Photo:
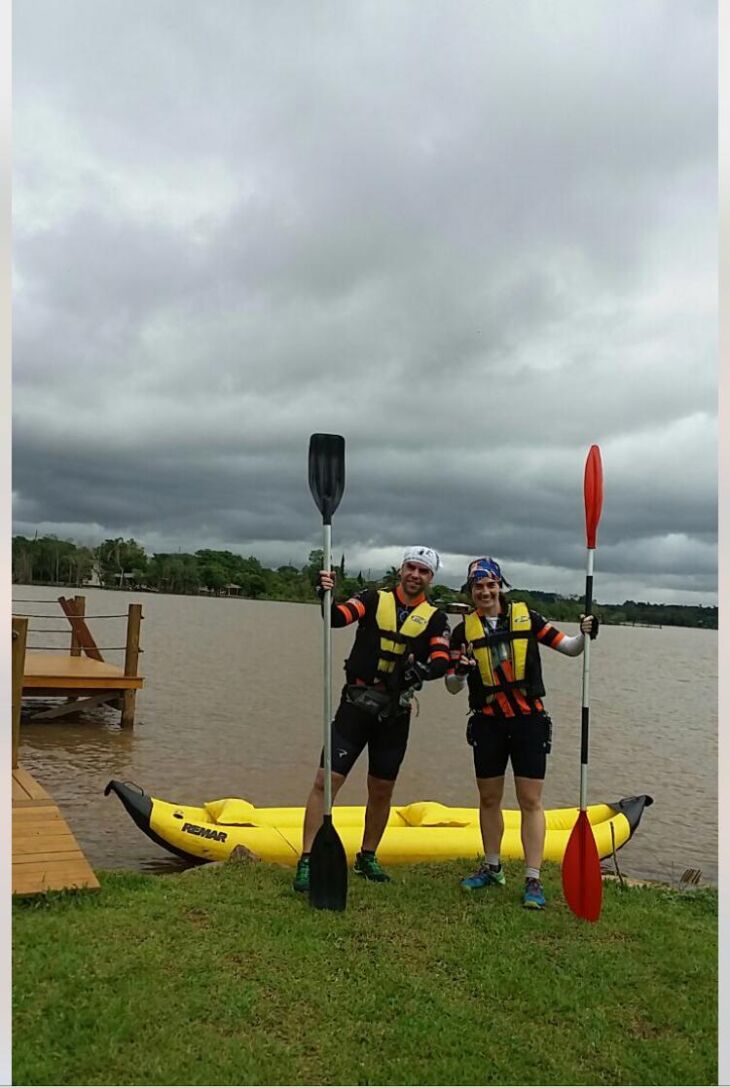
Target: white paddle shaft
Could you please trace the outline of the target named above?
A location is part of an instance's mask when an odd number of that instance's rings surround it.
[[[582,716],[580,798],[580,809],[585,810],[587,806],[587,769],[589,698],[590,661],[590,636],[584,635],[582,686]],[[586,580],[588,588],[586,596],[586,607],[588,611],[592,610],[592,588],[594,549],[588,547],[587,554]]]
[[[331,603],[332,597],[331,590],[325,590],[323,600],[324,660],[324,754],[324,814],[330,816],[332,805],[331,712],[332,708],[331,687]],[[323,569],[329,573],[331,566],[331,523],[323,525]]]

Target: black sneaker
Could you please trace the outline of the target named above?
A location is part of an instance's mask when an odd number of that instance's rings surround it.
[[[385,882],[389,882],[391,878],[388,875],[381,867],[374,854],[358,852],[355,862],[353,871],[358,875],[362,876],[367,880],[380,883]]]

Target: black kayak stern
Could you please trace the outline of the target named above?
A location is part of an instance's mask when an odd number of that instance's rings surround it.
[[[110,780],[104,790],[105,797],[113,792],[117,795],[137,826],[157,845],[194,865],[200,865],[206,863],[204,859],[186,852],[166,841],[151,828],[151,817],[154,799],[135,783],[116,780]]]
[[[629,824],[631,837],[638,826],[641,817],[645,808],[650,806],[654,803],[654,799],[649,795],[639,795],[625,798],[615,802],[609,802],[609,806],[625,816]]]
[[[152,809],[152,798],[140,787],[134,783],[115,780],[110,780],[104,790],[104,796],[108,796],[112,791],[118,796],[138,827],[146,833],[150,833],[150,821]]]

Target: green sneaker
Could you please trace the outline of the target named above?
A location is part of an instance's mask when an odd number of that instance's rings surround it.
[[[483,863],[475,872],[461,881],[461,887],[468,891],[480,889],[493,885],[504,886],[506,883],[506,878],[502,867],[495,871],[489,867],[486,863]]]
[[[391,878],[385,872],[381,867],[374,854],[358,852],[355,862],[353,870],[356,874],[362,876],[367,880],[380,883],[385,882],[389,882]]]
[[[298,892],[308,892],[310,883],[310,859],[308,855],[299,859],[293,884],[293,889]]]

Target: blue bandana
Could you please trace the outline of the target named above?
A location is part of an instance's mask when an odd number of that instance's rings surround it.
[[[510,585],[503,576],[499,565],[497,561],[490,557],[482,557],[472,561],[468,568],[466,586],[469,587],[475,583],[489,577],[493,578],[499,582],[502,587],[511,588]]]

